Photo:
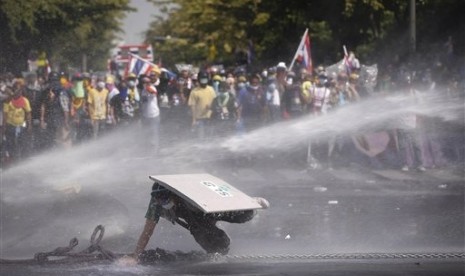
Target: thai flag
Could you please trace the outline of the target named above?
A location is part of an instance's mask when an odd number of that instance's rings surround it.
[[[154,64],[149,61],[144,59],[139,56],[134,54],[130,54],[130,59],[127,66],[125,74],[127,77],[130,73],[134,73],[138,78],[141,74],[148,75],[150,71],[154,68],[159,66]],[[160,68],[161,72],[165,73],[167,78],[170,79],[175,78],[176,74],[165,68],[162,67]]]
[[[312,73],[313,71],[313,66],[311,56],[311,50],[310,39],[308,33],[308,29],[306,29],[298,48],[294,57],[291,63],[289,71],[290,69],[291,71],[295,61],[297,60],[300,62],[301,66],[307,70],[307,72]]]
[[[155,65],[152,63],[144,59],[137,55],[131,54],[130,56],[130,60],[129,60],[126,72],[126,76],[132,73],[136,75],[138,78],[138,76],[143,74],[147,75],[150,71]]]

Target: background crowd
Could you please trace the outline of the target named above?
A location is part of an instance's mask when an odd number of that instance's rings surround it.
[[[350,62],[340,72],[329,72],[322,65],[310,72],[298,66],[290,70],[283,61],[274,66],[253,72],[242,66],[227,68],[216,66],[206,67],[197,72],[181,68],[175,77],[155,67],[146,75],[128,74],[124,77],[105,73],[92,74],[77,72],[71,74],[51,72],[43,78],[35,72],[29,72],[20,77],[4,73],[0,80],[0,94],[2,102],[2,167],[52,148],[67,148],[91,139],[105,139],[104,134],[118,128],[136,124],[149,133],[147,140],[139,142],[147,144],[153,154],[158,154],[160,149],[183,139],[191,139],[202,142],[212,138],[240,135],[280,121],[290,121],[303,116],[317,117],[370,97],[404,93],[413,95],[419,90],[434,90],[446,97],[463,100],[465,88],[464,78],[459,78],[461,67],[455,71],[440,65],[418,69],[407,63],[395,68],[389,65],[381,69],[376,86],[368,87],[365,79],[361,78],[361,65],[352,52]],[[386,130],[393,142],[383,153],[367,158],[372,166],[392,166],[406,171],[413,168],[423,171],[427,168],[439,167],[449,163],[464,163],[464,123],[437,123],[434,116],[428,118],[412,114],[403,116],[395,128]],[[303,161],[310,169],[329,168],[355,161],[365,162],[366,158],[361,161],[362,152],[354,156],[355,143],[359,148],[369,141],[336,136],[326,141],[309,141]]]

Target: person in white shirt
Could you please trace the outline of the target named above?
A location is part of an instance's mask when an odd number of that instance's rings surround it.
[[[149,74],[149,78],[144,80],[145,81],[141,95],[141,121],[143,129],[146,131],[146,136],[145,134],[147,144],[152,148],[155,154],[159,152],[159,140],[160,118],[160,111],[158,103],[158,96],[159,94],[157,88],[158,84],[160,83],[159,76],[161,72],[158,67],[154,67]]]

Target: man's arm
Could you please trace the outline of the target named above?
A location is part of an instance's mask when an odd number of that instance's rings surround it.
[[[155,221],[151,219],[146,219],[146,220],[143,231],[142,232],[137,243],[134,253],[131,255],[127,255],[123,257],[118,260],[118,264],[124,266],[132,266],[137,265],[138,261],[139,263],[139,258],[140,254],[144,251],[152,235],[156,225]]]
[[[144,251],[154,231],[156,224],[155,220],[150,219],[146,219],[143,231],[142,232],[137,243],[134,253],[134,258],[138,259],[140,254]]]

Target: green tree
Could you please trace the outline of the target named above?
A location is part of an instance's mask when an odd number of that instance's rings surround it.
[[[52,62],[64,64],[73,67],[79,67],[81,63],[81,57],[85,52],[89,57],[89,66],[96,69],[103,69],[105,65],[104,61],[108,58],[108,52],[113,47],[112,41],[116,36],[125,13],[134,9],[129,6],[129,0],[95,0],[91,1],[61,0],[43,0],[39,1],[25,0],[3,0],[0,4],[0,36],[2,40],[0,47],[0,71],[25,71],[27,54],[32,50],[45,51]]]
[[[406,56],[408,51],[409,1],[401,0],[323,0],[301,1],[277,0],[272,1],[256,0],[239,0],[235,1],[221,0],[174,0],[168,1],[150,0],[155,4],[164,8],[165,16],[157,18],[147,33],[147,41],[155,44],[155,51],[167,62],[197,62],[207,60],[209,49],[216,49],[217,53],[216,62],[236,62],[235,54],[246,49],[249,40],[253,42],[257,56],[262,60],[273,62],[280,61],[290,61],[305,29],[309,28],[314,63],[331,63],[343,57],[342,46],[346,45],[351,50],[355,50],[362,60],[378,60],[380,55],[391,58],[395,55]],[[417,38],[419,51],[424,52],[439,41],[445,41],[449,35],[453,37],[457,54],[463,55],[464,19],[458,14],[465,9],[465,0],[416,0],[417,18]],[[167,40],[163,38],[169,35],[178,39]]]

